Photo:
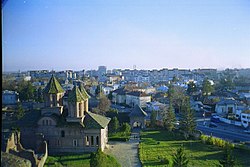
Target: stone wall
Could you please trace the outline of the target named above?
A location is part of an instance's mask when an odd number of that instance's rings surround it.
[[[39,143],[35,143],[34,145],[38,144],[38,150],[37,148],[38,154],[35,154],[35,151],[30,149],[24,149],[20,141],[20,132],[14,131],[10,137],[8,141],[7,146],[6,152],[10,152],[9,153],[25,159],[30,161],[33,167],[39,166],[40,167],[44,166],[46,160],[48,155],[47,146],[46,140]],[[43,140],[43,136],[39,135],[41,136],[38,138],[35,136],[32,137],[39,140],[36,141],[38,142],[41,140]]]

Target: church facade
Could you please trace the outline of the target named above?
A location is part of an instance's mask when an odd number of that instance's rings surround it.
[[[106,147],[108,140],[108,124],[110,120],[109,118],[88,111],[88,100],[89,96],[82,85],[74,87],[68,94],[67,99],[63,89],[60,84],[53,75],[45,88],[43,94],[44,92],[45,107],[41,110],[41,114],[38,120],[35,128],[33,128],[33,132],[44,135],[44,139],[47,141],[49,153],[66,152],[91,152],[95,151],[100,147],[102,151]],[[24,135],[28,133],[26,132]]]

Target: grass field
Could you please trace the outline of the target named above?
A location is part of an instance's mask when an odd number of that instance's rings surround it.
[[[203,144],[200,140],[191,140],[187,141],[180,135],[176,133],[170,133],[166,131],[145,131],[141,133],[142,142],[140,144],[140,148],[139,152],[140,156],[140,160],[142,161],[143,166],[167,166],[164,161],[169,160],[171,165],[172,155],[179,146],[183,145],[186,154],[189,159],[189,166],[196,167],[211,167],[219,165],[219,161],[223,155],[222,148],[215,146]],[[250,166],[250,151],[234,149],[234,155],[237,161],[237,166]]]
[[[130,137],[130,133],[118,132],[117,133],[111,134],[109,136],[109,140],[112,141],[128,141]]]
[[[45,167],[59,167],[63,166],[76,167],[88,167],[91,165],[89,164],[90,158],[90,153],[86,154],[71,154],[67,155],[67,154],[60,156],[59,155],[55,156],[48,156],[47,161],[46,159]]]

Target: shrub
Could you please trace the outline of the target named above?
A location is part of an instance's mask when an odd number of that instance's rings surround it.
[[[99,148],[96,153],[93,153],[91,154],[90,167],[119,167],[121,166],[112,156],[104,154],[101,150],[100,148]]]
[[[225,147],[228,145],[229,147],[233,148],[234,146],[235,145],[222,139],[210,136],[202,135],[201,134],[200,138],[203,143],[213,145],[224,148]]]

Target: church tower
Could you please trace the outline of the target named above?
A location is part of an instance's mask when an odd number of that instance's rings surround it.
[[[56,79],[53,74],[52,76],[49,81],[49,82],[44,89],[43,93],[44,97],[46,111],[50,111],[49,110],[54,112],[60,114],[62,113],[63,99],[64,94],[64,90],[61,86],[57,79]],[[57,109],[58,111],[58,112],[56,111]]]
[[[70,122],[75,122],[82,121],[85,115],[85,114],[88,110],[88,99],[89,97],[87,93],[83,87],[82,86],[81,90],[77,87],[79,86],[74,86],[74,88],[69,92],[68,97],[68,114],[67,121]]]

